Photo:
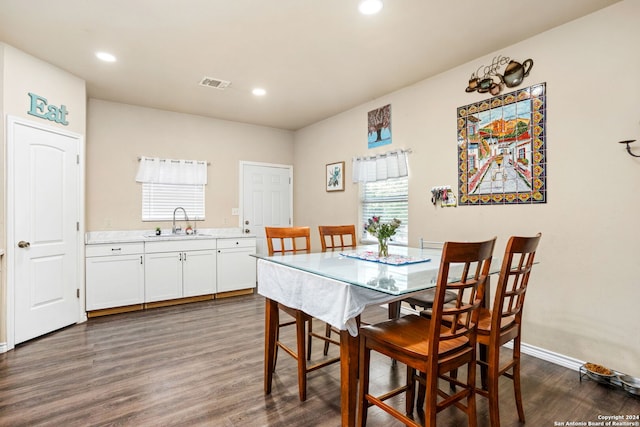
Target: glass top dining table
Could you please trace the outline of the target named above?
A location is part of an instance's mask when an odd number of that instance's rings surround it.
[[[407,247],[391,246],[389,257],[381,262],[377,258],[377,246],[360,246],[354,249],[340,251],[303,254],[291,254],[268,256],[255,255],[257,258],[323,277],[335,280],[384,293],[397,296],[426,289],[435,286],[441,259],[441,249],[423,249]]]
[[[340,329],[341,400],[342,426],[351,426],[355,424],[355,407],[357,391],[357,369],[359,353],[358,329],[359,317],[366,307],[377,304],[398,304],[401,300],[418,292],[435,287],[440,266],[442,249],[424,248],[389,246],[391,264],[371,260],[377,253],[377,246],[359,246],[347,251],[276,255],[272,256],[254,255],[257,259],[258,293],[265,297],[266,304],[265,317],[265,366],[264,389],[266,394],[270,394],[274,367],[275,343],[279,319],[278,303],[299,310]],[[501,261],[494,258],[492,264],[492,273],[499,271]],[[449,280],[455,280],[456,271],[454,267],[450,272]]]

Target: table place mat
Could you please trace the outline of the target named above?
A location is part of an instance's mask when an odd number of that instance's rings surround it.
[[[371,251],[362,251],[364,252],[344,253],[339,254],[351,258],[392,265],[404,265],[431,261],[431,258],[414,257],[401,255],[391,254],[387,257],[379,257],[377,252]]]

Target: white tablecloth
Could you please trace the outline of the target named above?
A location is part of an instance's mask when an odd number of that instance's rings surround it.
[[[258,289],[259,294],[292,308],[301,310],[310,315],[342,330],[348,330],[353,337],[358,335],[356,319],[368,305],[382,304],[405,298],[407,295],[402,296],[392,295],[339,281],[272,262],[259,259],[257,265]]]

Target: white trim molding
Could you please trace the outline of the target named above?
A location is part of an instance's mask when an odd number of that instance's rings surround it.
[[[585,362],[577,359],[542,348],[538,347],[522,342],[521,345],[521,352],[524,354],[535,357],[542,360],[556,364],[575,371],[579,371],[579,369]],[[419,312],[403,305],[400,311],[404,314],[419,314]],[[512,348],[512,342],[507,342],[504,347]],[[383,307],[388,307],[385,303]]]

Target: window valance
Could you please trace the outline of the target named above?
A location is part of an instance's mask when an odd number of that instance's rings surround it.
[[[379,181],[388,179],[408,176],[408,163],[407,154],[411,152],[410,150],[396,150],[374,156],[352,158],[352,180],[354,183]]]
[[[141,157],[136,177],[136,182],[149,183],[174,184],[182,184],[203,185],[207,184],[207,161],[165,159],[146,157]]]

